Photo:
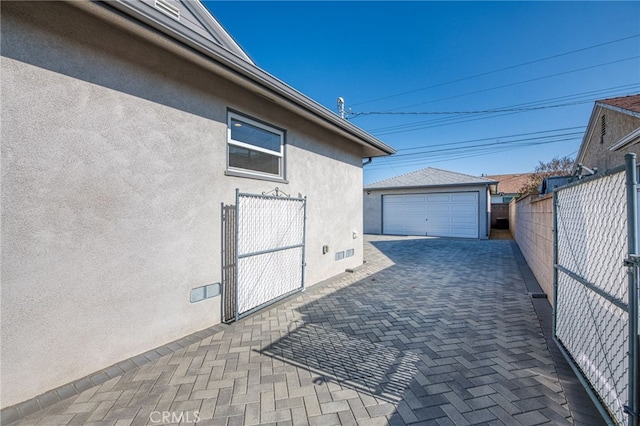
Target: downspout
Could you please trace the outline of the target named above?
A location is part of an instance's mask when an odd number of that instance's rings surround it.
[[[485,191],[487,199],[486,214],[486,239],[490,238],[491,222],[491,195],[490,186],[491,185],[487,184],[486,185]]]
[[[368,159],[364,162],[362,164],[363,168],[366,165],[370,164],[372,161],[372,157],[368,157]]]

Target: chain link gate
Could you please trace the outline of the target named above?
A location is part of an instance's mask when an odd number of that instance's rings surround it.
[[[554,338],[603,415],[614,424],[637,425],[637,383],[638,348],[637,267],[633,260],[636,252],[636,206],[635,161],[629,157],[627,166],[611,170],[597,177],[586,179],[554,190]]]
[[[284,195],[276,187],[274,195],[245,194],[236,190],[235,221],[229,220],[223,232],[223,238],[228,247],[222,250],[230,255],[233,248],[233,257],[223,261],[223,288],[228,289],[223,296],[223,319],[227,321],[236,320],[296,292],[304,289],[306,198],[292,198]],[[231,232],[235,233],[232,238],[227,238]]]

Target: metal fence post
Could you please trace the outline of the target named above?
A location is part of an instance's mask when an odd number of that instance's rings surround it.
[[[239,317],[238,283],[239,255],[239,238],[238,240],[240,221],[240,215],[241,211],[239,202],[240,196],[240,192],[239,188],[236,188],[236,206],[235,235],[235,241],[234,266],[235,264],[234,273],[234,284],[235,288],[234,291],[235,317],[235,321],[238,321]]]
[[[558,262],[558,194],[555,189],[553,192],[553,201],[552,205],[553,213],[553,226],[552,230],[553,236],[553,307],[552,330],[553,337],[555,338],[556,334],[558,295],[558,270],[556,266]]]
[[[638,394],[638,300],[638,267],[637,258],[638,252],[637,229],[637,206],[636,155],[632,153],[625,154],[626,174],[628,232],[629,276],[628,301],[629,339],[629,378],[628,405],[625,410],[629,416],[629,426],[637,426],[639,421]]]
[[[305,282],[306,260],[305,253],[306,247],[306,230],[307,208],[307,198],[306,194],[303,198],[303,225],[302,248],[302,291],[306,290],[305,289]]]

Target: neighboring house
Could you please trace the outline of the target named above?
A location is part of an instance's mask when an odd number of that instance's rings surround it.
[[[521,195],[520,191],[524,186],[528,184],[532,175],[531,173],[519,173],[515,174],[485,175],[482,176],[488,179],[497,181],[498,183],[496,193],[491,195],[491,203],[496,204],[509,203],[513,198]]]
[[[520,190],[529,183],[531,177],[531,173],[521,173],[519,174],[483,175],[485,178],[498,181],[497,192],[491,195],[491,207],[490,228],[508,228],[510,201],[515,198],[521,195]]]
[[[638,142],[640,138],[640,94],[639,94],[596,101],[576,159],[576,168],[580,164],[589,169],[593,170],[604,171],[624,164],[624,154],[631,152],[640,155],[640,146]]]
[[[198,1],[149,0],[120,2],[48,2],[2,1],[1,29],[2,165],[2,284],[1,315],[2,360],[1,407],[11,406],[136,355],[221,322],[222,242],[222,207],[236,204],[236,191],[254,194],[286,194],[306,200],[306,243],[294,268],[304,268],[304,284],[311,285],[363,264],[362,159],[395,153],[393,149],[257,67]],[[258,219],[281,214],[256,208],[253,213]]]
[[[482,177],[477,177],[434,168],[426,168],[417,171],[369,184],[364,187],[364,232],[374,234],[407,235],[472,238],[489,238],[490,194],[496,190],[497,181]]]

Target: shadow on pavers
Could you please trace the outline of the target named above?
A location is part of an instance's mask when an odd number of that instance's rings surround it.
[[[570,425],[572,418],[541,329],[508,242],[442,239],[399,239],[371,242],[372,245],[393,262],[392,266],[297,308],[303,318],[286,335],[261,351],[264,354],[317,373],[326,381],[334,381],[342,386],[396,404],[397,409],[388,419],[397,424],[430,421],[453,424],[501,421],[544,422]]]

